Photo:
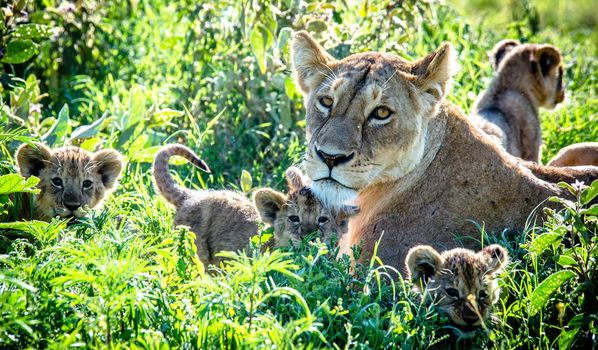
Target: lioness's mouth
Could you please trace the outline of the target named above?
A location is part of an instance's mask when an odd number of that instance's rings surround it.
[[[351,190],[357,191],[357,189],[345,185],[340,182],[329,176],[327,177],[321,178],[313,181],[316,182],[325,182],[327,181],[332,182],[337,185]]]

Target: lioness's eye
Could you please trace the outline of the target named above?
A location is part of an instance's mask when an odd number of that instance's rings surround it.
[[[288,220],[292,222],[293,223],[299,223],[300,221],[299,217],[296,215],[292,215],[288,217]]]
[[[446,289],[447,296],[448,294],[450,297],[457,298],[459,297],[459,292],[454,288],[450,288]]]
[[[61,179],[61,178],[56,177],[51,180],[53,185],[57,187],[61,188],[63,187],[63,183]]]
[[[86,189],[91,188],[92,184],[92,181],[88,180],[84,180],[82,184],[83,188]]]
[[[323,216],[322,216],[318,218],[318,224],[324,224],[328,222],[330,220],[327,217]]]
[[[319,98],[319,102],[323,107],[328,108],[332,107],[334,101],[331,97],[325,96]]]
[[[392,112],[387,107],[381,106],[376,108],[371,112],[370,117],[371,118],[380,120],[384,120],[388,118],[392,115]]]

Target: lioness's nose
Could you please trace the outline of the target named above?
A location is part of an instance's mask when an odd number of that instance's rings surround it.
[[[331,169],[335,166],[348,162],[353,158],[354,154],[354,153],[348,154],[350,155],[340,154],[329,154],[319,150],[316,147],[315,151],[319,158]]]
[[[81,203],[75,202],[64,202],[65,207],[71,211],[74,211],[78,209],[81,205]]]

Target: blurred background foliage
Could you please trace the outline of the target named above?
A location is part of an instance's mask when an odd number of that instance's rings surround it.
[[[208,2],[178,1],[100,1],[17,0],[5,2],[3,7],[2,46],[2,111],[0,123],[12,131],[14,126],[25,126],[24,134],[38,138],[53,127],[63,106],[68,104],[70,116],[59,140],[94,148],[100,145],[122,149],[133,161],[149,161],[158,144],[180,142],[192,146],[210,165],[216,174],[205,179],[210,185],[236,184],[243,168],[250,169],[257,182],[281,183],[280,174],[288,165],[299,161],[304,142],[302,102],[290,75],[288,45],[292,30],[307,29],[340,59],[352,52],[375,50],[393,52],[411,60],[422,55],[448,40],[456,46],[462,67],[450,98],[467,112],[479,90],[487,85],[492,73],[485,54],[499,40],[508,37],[534,42],[550,42],[560,47],[565,55],[569,101],[560,111],[545,113],[546,159],[568,143],[597,138],[597,131],[588,124],[595,121],[596,108],[596,12],[588,11],[591,1],[564,2],[546,1],[456,1],[451,5],[435,1],[330,1],[265,0]],[[70,132],[94,123],[93,127],[73,138]],[[13,58],[11,52],[24,47],[19,57]],[[24,37],[22,33],[34,27],[34,33]]]

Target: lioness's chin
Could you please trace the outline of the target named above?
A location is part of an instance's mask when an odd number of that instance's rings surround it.
[[[341,185],[330,180],[322,180],[318,181],[314,181],[311,188],[317,197],[322,201],[325,206],[332,208],[337,208],[346,205],[352,205],[357,197],[357,191]]]

